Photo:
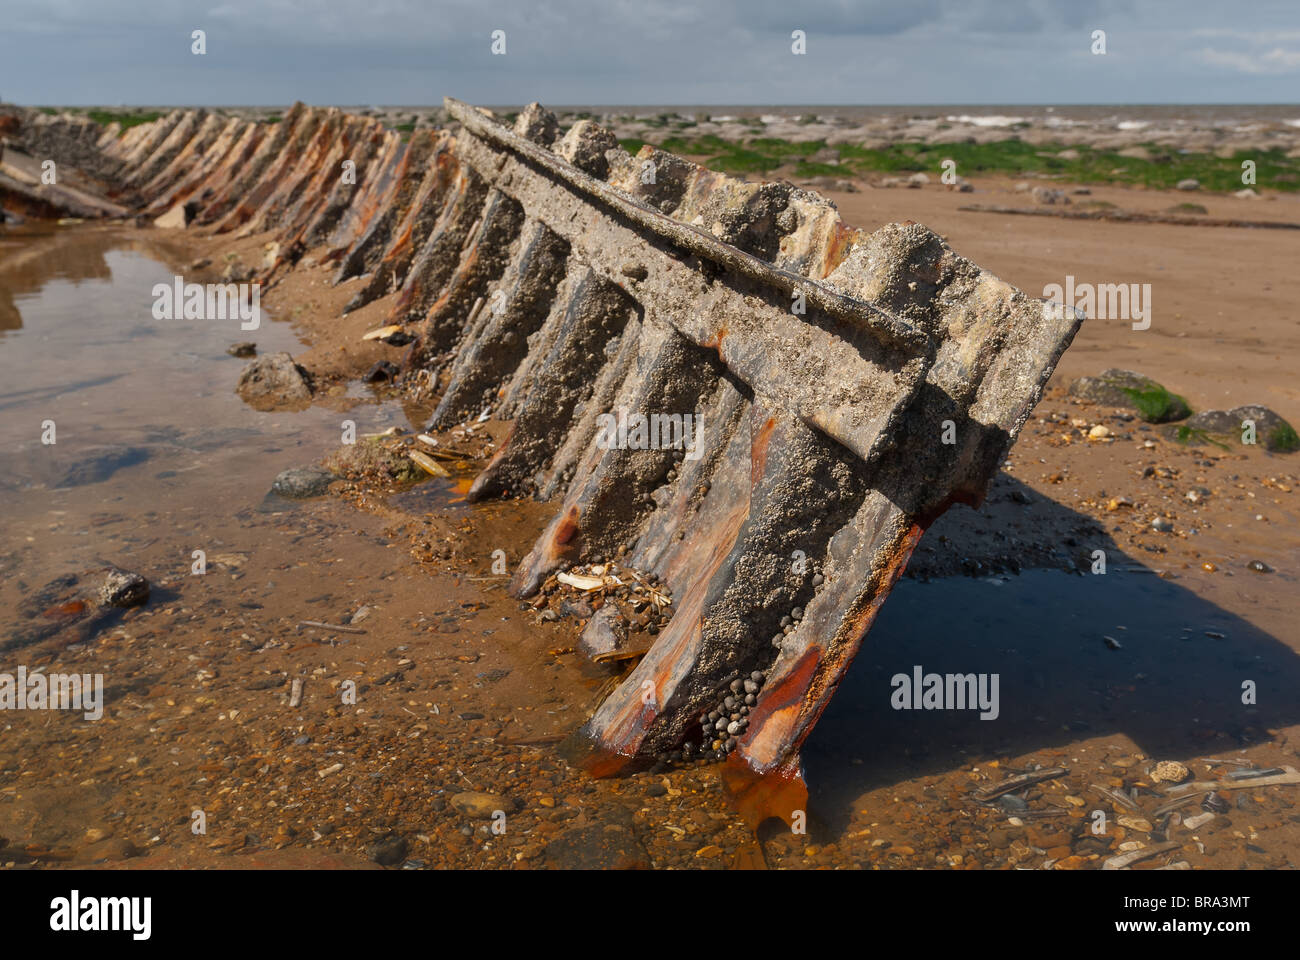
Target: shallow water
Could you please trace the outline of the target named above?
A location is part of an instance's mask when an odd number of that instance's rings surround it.
[[[0,340],[5,376],[0,388],[0,447],[7,452],[1,490],[8,506],[0,533],[0,553],[20,552],[25,576],[37,577],[45,566],[79,566],[113,552],[120,527],[89,534],[97,516],[124,512],[137,523],[185,528],[197,514],[223,517],[260,502],[279,470],[313,460],[339,444],[345,419],[354,420],[358,434],[405,422],[397,405],[359,404],[344,413],[317,406],[301,413],[261,413],[246,406],[232,390],[244,361],[226,355],[230,343],[252,339],[261,353],[301,349],[289,325],[264,313],[259,330],[241,331],[239,321],[157,320],[152,315],[154,283],[169,283],[182,269],[175,252],[153,233],[87,229],[64,238],[34,233],[7,236],[0,247],[0,296],[9,306]]]

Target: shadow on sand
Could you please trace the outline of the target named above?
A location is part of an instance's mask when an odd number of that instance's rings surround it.
[[[1204,756],[1269,739],[1268,729],[1300,722],[1300,657],[1284,643],[1125,555],[1108,535],[1096,534],[1086,548],[1107,552],[1105,576],[1039,569],[990,577],[950,577],[929,582],[905,579],[896,586],[848,675],[803,748],[813,811],[835,830],[845,827],[855,799],[865,792],[905,780],[947,772],[967,763],[1026,754],[1112,733],[1129,736],[1147,756]],[[891,707],[892,676],[911,673],[918,664],[928,673],[999,674],[998,718],[981,721],[978,710],[896,710]],[[1055,529],[1084,527],[1092,522],[1065,507],[1036,497],[1036,510],[1059,515],[1043,518]],[[1242,703],[1244,681],[1255,683],[1257,706]],[[1018,484],[1003,477],[1000,486],[1014,491]],[[1118,650],[1105,643],[1106,635],[1118,642]]]

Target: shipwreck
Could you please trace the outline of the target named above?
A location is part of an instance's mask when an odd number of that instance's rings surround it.
[[[584,119],[562,132],[554,115],[533,103],[509,125],[488,112],[448,99],[449,128],[403,135],[368,117],[296,104],[275,124],[181,109],[122,133],[66,118],[34,118],[38,143],[67,148],[115,187],[104,202],[75,197],[79,214],[168,216],[195,229],[238,235],[275,231],[279,254],[259,279],[272,284],[308,252],[335,265],[335,282],[362,276],[349,310],[393,293],[389,315],[404,377],[435,384],[440,397],[430,427],[442,428],[488,412],[513,426],[473,484],[471,497],[532,496],[554,504],[554,518],[513,573],[511,593],[528,599],[554,574],[614,563],[655,578],[672,604],[651,645],[563,748],[598,776],[639,765],[717,759],[738,806],[753,822],[803,809],[807,797],[798,755],[928,525],[954,503],[978,504],[1081,322],[1076,310],[1051,309],[962,258],[925,225],[905,221],[865,233],[844,224],[831,201],[787,183],[757,183],[723,175],[647,145],[632,156],[602,126]],[[694,417],[694,444],[608,442],[610,418]],[[41,210],[58,202],[19,180],[28,163],[0,182],[0,200],[25,192],[24,210]]]

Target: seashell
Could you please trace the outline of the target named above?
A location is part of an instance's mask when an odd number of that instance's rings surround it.
[[[599,577],[559,572],[556,577],[560,582],[586,592],[598,589],[605,585],[605,581]]]
[[[410,459],[431,475],[444,478],[450,478],[451,474],[447,470],[434,460],[421,452],[412,450],[408,454]]]

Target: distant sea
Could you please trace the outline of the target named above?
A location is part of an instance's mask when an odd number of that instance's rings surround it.
[[[705,113],[712,118],[737,117],[817,115],[837,117],[852,123],[881,118],[919,118],[971,123],[981,126],[1010,126],[1019,123],[1071,126],[1132,122],[1162,124],[1182,122],[1198,127],[1233,127],[1251,123],[1282,123],[1300,127],[1300,104],[1110,105],[859,105],[783,105],[779,106],[725,105],[547,105],[554,111],[589,112],[596,115],[645,116],[680,114],[690,117]]]

